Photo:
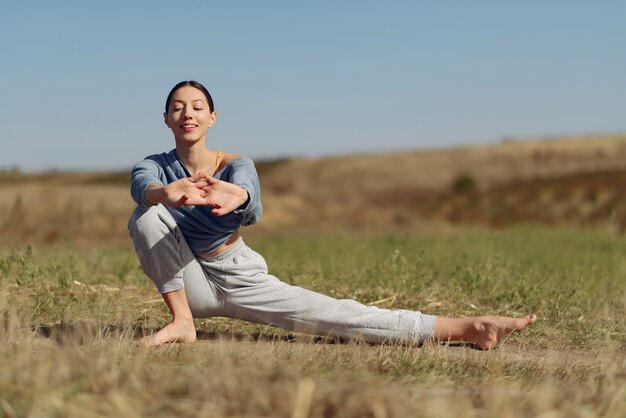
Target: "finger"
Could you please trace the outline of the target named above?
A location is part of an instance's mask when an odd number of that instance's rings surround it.
[[[196,197],[192,198],[188,198],[185,202],[181,204],[184,206],[207,206],[212,207],[213,205],[209,202],[202,198]]]
[[[188,200],[187,196],[184,195],[180,197],[181,198],[177,200],[179,201],[176,201],[176,205],[180,206],[185,205],[187,200]]]

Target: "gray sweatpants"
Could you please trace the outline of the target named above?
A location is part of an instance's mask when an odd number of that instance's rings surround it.
[[[240,238],[231,248],[214,257],[196,257],[190,249],[170,213],[161,205],[156,205],[145,211],[137,208],[129,220],[129,231],[144,271],[162,293],[184,288],[193,317],[200,318],[218,316],[235,318],[262,324],[267,324],[294,331],[318,335],[361,340],[373,343],[421,343],[434,335],[435,316],[407,310],[391,310],[367,306],[350,299],[336,299],[295,286],[291,286],[268,274],[266,262],[262,256],[251,249]]]

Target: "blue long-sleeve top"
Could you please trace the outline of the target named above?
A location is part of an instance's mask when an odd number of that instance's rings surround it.
[[[240,226],[252,225],[260,219],[263,210],[260,198],[260,182],[253,161],[247,157],[240,157],[231,161],[214,174],[214,178],[232,183],[246,190],[249,197],[246,203],[232,212],[221,216],[217,216],[211,213],[211,206],[184,206],[176,208],[165,206],[172,215],[191,249],[196,255],[210,253],[216,250],[224,244]],[[167,153],[156,154],[148,156],[133,167],[131,174],[131,195],[140,208],[147,210],[152,204],[145,199],[145,192],[149,185],[155,183],[163,186],[182,178],[192,177],[190,173],[178,158],[175,148]]]

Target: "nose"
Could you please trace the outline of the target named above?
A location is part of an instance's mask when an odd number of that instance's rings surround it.
[[[192,114],[193,110],[191,107],[185,106],[183,111],[183,115],[184,119],[190,119],[192,118]]]

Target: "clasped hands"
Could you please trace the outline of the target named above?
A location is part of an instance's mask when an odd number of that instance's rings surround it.
[[[176,207],[185,206],[208,206],[212,208],[211,212],[215,215],[220,216],[230,213],[246,202],[248,198],[248,192],[243,188],[231,183],[216,179],[213,177],[204,173],[199,173],[191,177],[180,179],[163,187],[165,204]]]

